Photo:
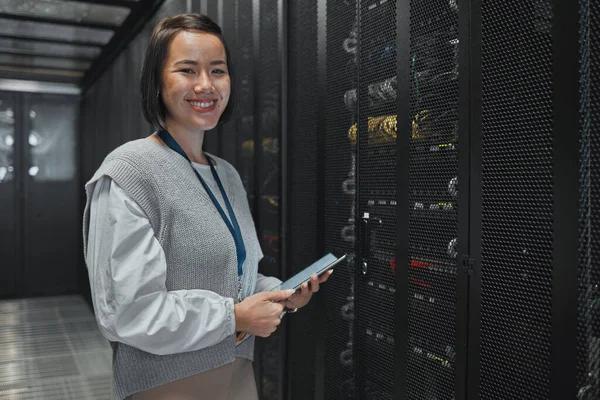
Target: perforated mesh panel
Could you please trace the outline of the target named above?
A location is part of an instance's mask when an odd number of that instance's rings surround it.
[[[455,303],[457,260],[458,154],[458,78],[457,73],[458,11],[451,2],[439,0],[434,1],[412,0],[411,5],[411,59],[410,112],[412,131],[402,133],[411,135],[409,151],[409,265],[403,267],[408,268],[408,300],[409,310],[407,358],[408,362],[407,395],[409,399],[452,399],[454,395],[455,355],[455,325],[456,307]]]
[[[327,250],[348,253],[349,261],[336,266],[335,271],[327,283],[328,287],[325,293],[325,368],[324,387],[326,399],[355,399],[354,392],[355,383],[353,375],[354,365],[353,355],[354,335],[354,285],[355,231],[355,146],[348,136],[348,130],[356,121],[356,104],[349,111],[344,102],[344,95],[348,91],[356,88],[356,64],[355,60],[356,36],[355,24],[357,12],[355,1],[328,1],[326,11],[327,34],[326,41],[326,87],[325,188],[325,239]]]
[[[220,152],[220,143],[222,140],[221,133],[222,135],[222,127],[219,125],[212,129],[205,132],[203,147],[205,151],[222,157],[222,155]],[[218,1],[208,1],[206,9],[207,7],[206,15],[213,21],[218,24],[219,19],[218,10]]]
[[[231,58],[230,62],[236,67],[234,71],[235,79],[234,85],[239,88],[240,82],[239,75],[241,66],[237,41],[238,30],[237,23],[237,0],[223,0],[223,24],[222,28],[223,36],[229,48]],[[237,157],[239,154],[242,141],[237,133],[237,127],[239,119],[239,112],[230,121],[222,125],[220,129],[221,151],[221,156],[237,168],[238,164]]]
[[[256,178],[258,182],[258,212],[259,240],[265,256],[259,266],[259,271],[267,276],[281,277],[280,270],[281,265],[279,240],[280,236],[280,198],[279,194],[281,174],[279,148],[281,128],[279,112],[281,72],[281,55],[279,50],[278,19],[277,1],[260,1],[259,33],[260,39],[259,49],[258,70],[254,72],[258,78],[256,90],[258,95],[258,115],[256,115],[258,128],[258,139],[259,143],[255,143],[255,155],[259,162]],[[259,339],[261,343],[260,369],[261,373],[261,399],[266,400],[276,400],[280,398],[279,394],[282,366],[280,344],[285,333],[283,329],[279,329],[266,340]]]
[[[370,228],[368,271],[359,281],[359,296],[357,302],[358,344],[358,397],[362,399],[391,399],[393,391],[394,361],[394,296],[395,291],[394,270],[395,265],[396,165],[396,94],[392,84],[387,85],[396,75],[396,1],[385,2],[370,0],[360,2],[359,35],[359,116],[358,131],[359,159],[358,166],[359,180],[358,184],[359,216],[369,212]]]
[[[241,141],[241,146],[237,169],[247,192],[250,208],[254,208],[254,168],[253,161],[255,145],[254,140],[254,120],[253,49],[253,34],[252,1],[237,0],[238,26],[236,64],[239,86],[238,86],[237,133]]]
[[[290,159],[289,178],[288,183],[291,189],[289,198],[290,216],[289,222],[290,236],[289,258],[291,262],[288,277],[314,262],[318,257],[317,228],[318,192],[317,174],[325,171],[317,171],[317,117],[318,113],[317,92],[317,0],[298,0],[289,3],[289,52],[289,108],[288,155]],[[305,309],[287,319],[289,330],[288,350],[291,400],[315,399],[316,327],[315,321],[318,313],[323,311],[315,308],[315,302],[311,301]]]
[[[551,289],[553,249],[553,165],[552,42],[551,38],[552,12],[550,0],[536,0],[499,2],[484,0],[482,6],[482,253],[480,380],[481,399],[549,399],[551,311]]]
[[[598,180],[600,173],[600,98],[599,94],[600,76],[599,64],[600,50],[600,5],[596,2],[580,1],[581,64],[580,95],[581,122],[580,185],[580,232],[578,332],[578,373],[577,378],[578,400],[590,400],[600,398],[600,241],[600,186]]]

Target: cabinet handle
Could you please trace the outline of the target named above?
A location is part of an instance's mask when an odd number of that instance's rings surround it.
[[[364,213],[360,223],[361,227],[361,254],[360,263],[361,273],[364,277],[368,274],[368,270],[369,266],[368,264],[370,257],[370,236],[371,232],[370,225],[370,218],[369,213]]]

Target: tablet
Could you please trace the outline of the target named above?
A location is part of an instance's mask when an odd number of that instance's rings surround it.
[[[345,254],[339,258],[330,253],[329,253],[311,265],[307,267],[272,290],[278,290],[299,289],[304,282],[310,281],[310,276],[313,274],[321,275],[332,268],[337,264],[346,258],[347,255]]]

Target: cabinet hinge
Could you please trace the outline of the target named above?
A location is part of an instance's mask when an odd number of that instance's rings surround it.
[[[470,257],[466,255],[462,257],[462,267],[466,269],[469,276],[472,276],[473,274],[475,263],[475,259]]]

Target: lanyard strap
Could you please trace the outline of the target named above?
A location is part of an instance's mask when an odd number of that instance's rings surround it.
[[[174,138],[165,130],[160,130],[159,136],[165,144],[185,158],[189,162],[192,169],[209,195],[215,206],[223,219],[234,239],[236,247],[236,252],[238,264],[238,276],[241,277],[243,273],[243,264],[246,258],[246,252],[239,225],[229,200],[219,177],[213,165],[212,159],[205,155],[208,159],[212,174],[219,188],[228,211],[231,222],[211,190],[197,170],[193,166],[189,158]]]

